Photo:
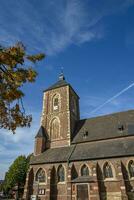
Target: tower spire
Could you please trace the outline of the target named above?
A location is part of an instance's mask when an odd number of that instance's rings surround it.
[[[61,80],[65,80],[65,77],[63,72],[63,68],[62,66],[60,71],[59,78],[60,82]]]

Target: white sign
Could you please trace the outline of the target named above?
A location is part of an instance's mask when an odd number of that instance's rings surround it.
[[[31,195],[31,200],[37,200],[37,196],[35,195]]]

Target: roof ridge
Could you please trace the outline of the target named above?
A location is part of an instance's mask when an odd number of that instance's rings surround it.
[[[123,111],[111,113],[98,116],[87,118],[80,119],[78,122],[81,121],[93,119],[101,118],[105,117],[110,116],[121,114],[123,113],[134,112],[134,109],[130,109],[130,110]]]

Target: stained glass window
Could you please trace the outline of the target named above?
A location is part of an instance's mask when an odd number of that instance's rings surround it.
[[[89,176],[89,171],[88,167],[84,164],[81,169],[81,176]]]
[[[65,171],[63,166],[61,164],[58,169],[58,182],[64,182],[65,180]]]
[[[46,178],[45,171],[43,169],[39,169],[36,175],[36,181],[41,182],[46,182]]]
[[[111,166],[107,161],[104,165],[103,170],[104,174],[104,178],[113,178],[113,174]]]

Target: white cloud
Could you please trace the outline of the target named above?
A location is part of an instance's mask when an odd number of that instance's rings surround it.
[[[24,0],[20,2],[16,0],[6,2],[5,0],[1,0],[1,5],[0,10],[1,16],[0,20],[1,28],[1,32],[0,39],[3,44],[12,43],[19,40],[23,41],[31,50],[42,51],[46,52],[47,55],[53,55],[58,53],[62,51],[72,44],[78,45],[83,43],[88,42],[94,39],[99,39],[105,35],[105,29],[102,22],[103,17],[117,12],[126,10],[129,6],[133,5],[134,1],[132,0],[108,0],[102,0],[95,3],[95,2],[91,0],[87,1],[77,0],[69,0],[61,1],[63,0],[54,1],[56,0],[46,1],[38,1]]]
[[[32,113],[34,121],[32,123],[31,128],[26,128],[18,129],[14,135],[12,133],[2,129],[0,129],[0,179],[4,178],[4,175],[8,168],[15,159],[20,155],[27,155],[33,152],[34,146],[34,137],[38,130],[40,125],[39,121],[39,113]]]
[[[1,163],[0,168],[0,179],[3,179],[5,176],[5,172],[9,171],[8,170],[8,164],[10,163]]]

